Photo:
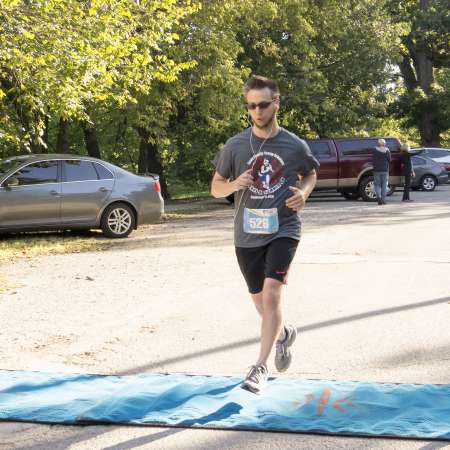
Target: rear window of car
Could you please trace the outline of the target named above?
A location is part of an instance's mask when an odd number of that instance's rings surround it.
[[[410,159],[412,159],[413,164],[417,166],[422,165],[426,165],[427,163],[427,161],[423,158],[421,158],[417,156],[414,156]]]
[[[445,150],[429,150],[425,153],[432,158],[438,158],[443,157],[450,156],[450,152]]]
[[[93,164],[97,172],[99,179],[110,179],[114,178],[112,173],[105,167],[101,164],[97,163],[94,162]]]
[[[400,143],[396,139],[392,139],[388,138],[387,140],[386,138],[386,144],[389,149],[391,152],[392,153],[400,152]]]
[[[327,142],[321,142],[307,141],[307,143],[311,150],[314,156],[318,159],[325,159],[331,157],[332,153],[330,148]]]
[[[98,176],[96,171],[91,161],[81,160],[64,160],[65,174],[65,182],[88,181],[93,181],[98,180]]]
[[[344,140],[338,141],[338,145],[344,155],[352,155],[356,156],[363,155],[371,155],[373,151],[378,144],[378,137],[373,139],[360,139]],[[399,142],[395,139],[388,138],[386,141],[386,145],[392,153],[396,153],[400,151],[400,146]]]
[[[361,155],[370,155],[377,144],[377,139],[362,139],[360,140],[352,140],[344,141],[346,140],[339,141],[339,146],[343,154],[348,156],[352,155],[356,156]]]

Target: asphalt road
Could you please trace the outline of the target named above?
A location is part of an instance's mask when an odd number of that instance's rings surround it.
[[[232,209],[222,201],[210,200],[199,203],[168,206],[172,219],[144,228],[105,252],[47,256],[17,263],[5,269],[8,277],[21,280],[15,294],[0,295],[0,316],[3,322],[0,337],[0,363],[2,368],[124,374],[155,371],[241,375],[256,358],[259,324],[235,261],[232,239]],[[420,383],[450,383],[450,184],[432,193],[412,192],[413,203],[401,203],[401,193],[394,193],[386,206],[345,200],[337,195],[319,194],[310,199],[303,214],[303,236],[284,294],[286,316],[300,331],[291,368],[285,376],[322,379]],[[362,438],[276,433],[111,426],[77,427],[11,423],[0,423],[0,449],[222,449],[417,449],[426,450],[450,448],[450,443],[413,440]]]

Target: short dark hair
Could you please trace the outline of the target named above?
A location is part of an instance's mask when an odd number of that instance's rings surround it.
[[[250,90],[260,90],[265,88],[269,88],[272,92],[272,96],[275,98],[279,97],[280,93],[279,88],[277,82],[271,79],[262,76],[254,75],[249,78],[249,79],[244,86],[244,96],[246,96]]]

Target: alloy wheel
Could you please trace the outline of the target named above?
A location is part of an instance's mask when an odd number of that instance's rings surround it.
[[[108,217],[108,227],[116,234],[120,235],[126,233],[130,228],[132,223],[132,219],[130,213],[126,209],[122,208],[114,208]]]
[[[365,185],[365,192],[366,196],[372,200],[374,200],[376,199],[376,195],[374,187],[374,181],[372,180]]]
[[[427,191],[431,191],[435,188],[436,184],[436,182],[434,178],[430,176],[426,176],[422,181],[422,185],[423,189]]]

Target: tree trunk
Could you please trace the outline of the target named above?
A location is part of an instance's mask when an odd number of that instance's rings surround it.
[[[161,186],[161,192],[164,199],[170,199],[170,194],[168,190],[167,184],[163,168],[161,164],[157,145],[150,142],[150,133],[142,127],[138,127],[137,131],[140,138],[138,173],[143,174],[154,173],[158,175]]]
[[[69,133],[68,135],[69,127],[69,122],[61,117],[59,121],[58,128],[57,140],[56,145],[56,153],[69,153]]]
[[[430,105],[425,105],[420,115],[419,130],[421,138],[421,144],[425,147],[441,147],[441,140],[439,131],[434,122],[435,120],[435,114],[433,109]]]
[[[410,35],[403,41],[409,53],[404,55],[403,59],[399,66],[403,78],[408,92],[412,93],[416,88],[420,87],[427,97],[419,106],[417,121],[417,125],[421,138],[421,144],[424,146],[440,146],[440,129],[436,122],[438,111],[436,111],[433,102],[432,84],[434,83],[434,74],[432,58],[426,42],[424,38],[418,38],[414,42]],[[429,8],[429,0],[420,0],[420,9],[426,12]],[[415,31],[413,26],[413,32]]]
[[[83,129],[86,148],[89,156],[101,159],[101,153],[100,148],[97,137],[96,129],[87,123],[83,123],[82,126]]]
[[[36,132],[37,130],[35,126],[33,124],[33,127],[30,139],[29,138],[29,143],[31,152],[36,154],[45,153],[46,151],[45,147],[42,144],[40,137]]]
[[[42,136],[43,142],[44,142],[46,147],[46,151],[49,152],[50,149],[49,136],[48,130],[49,126],[49,117],[47,116],[46,115],[44,121],[44,125],[43,138]]]

